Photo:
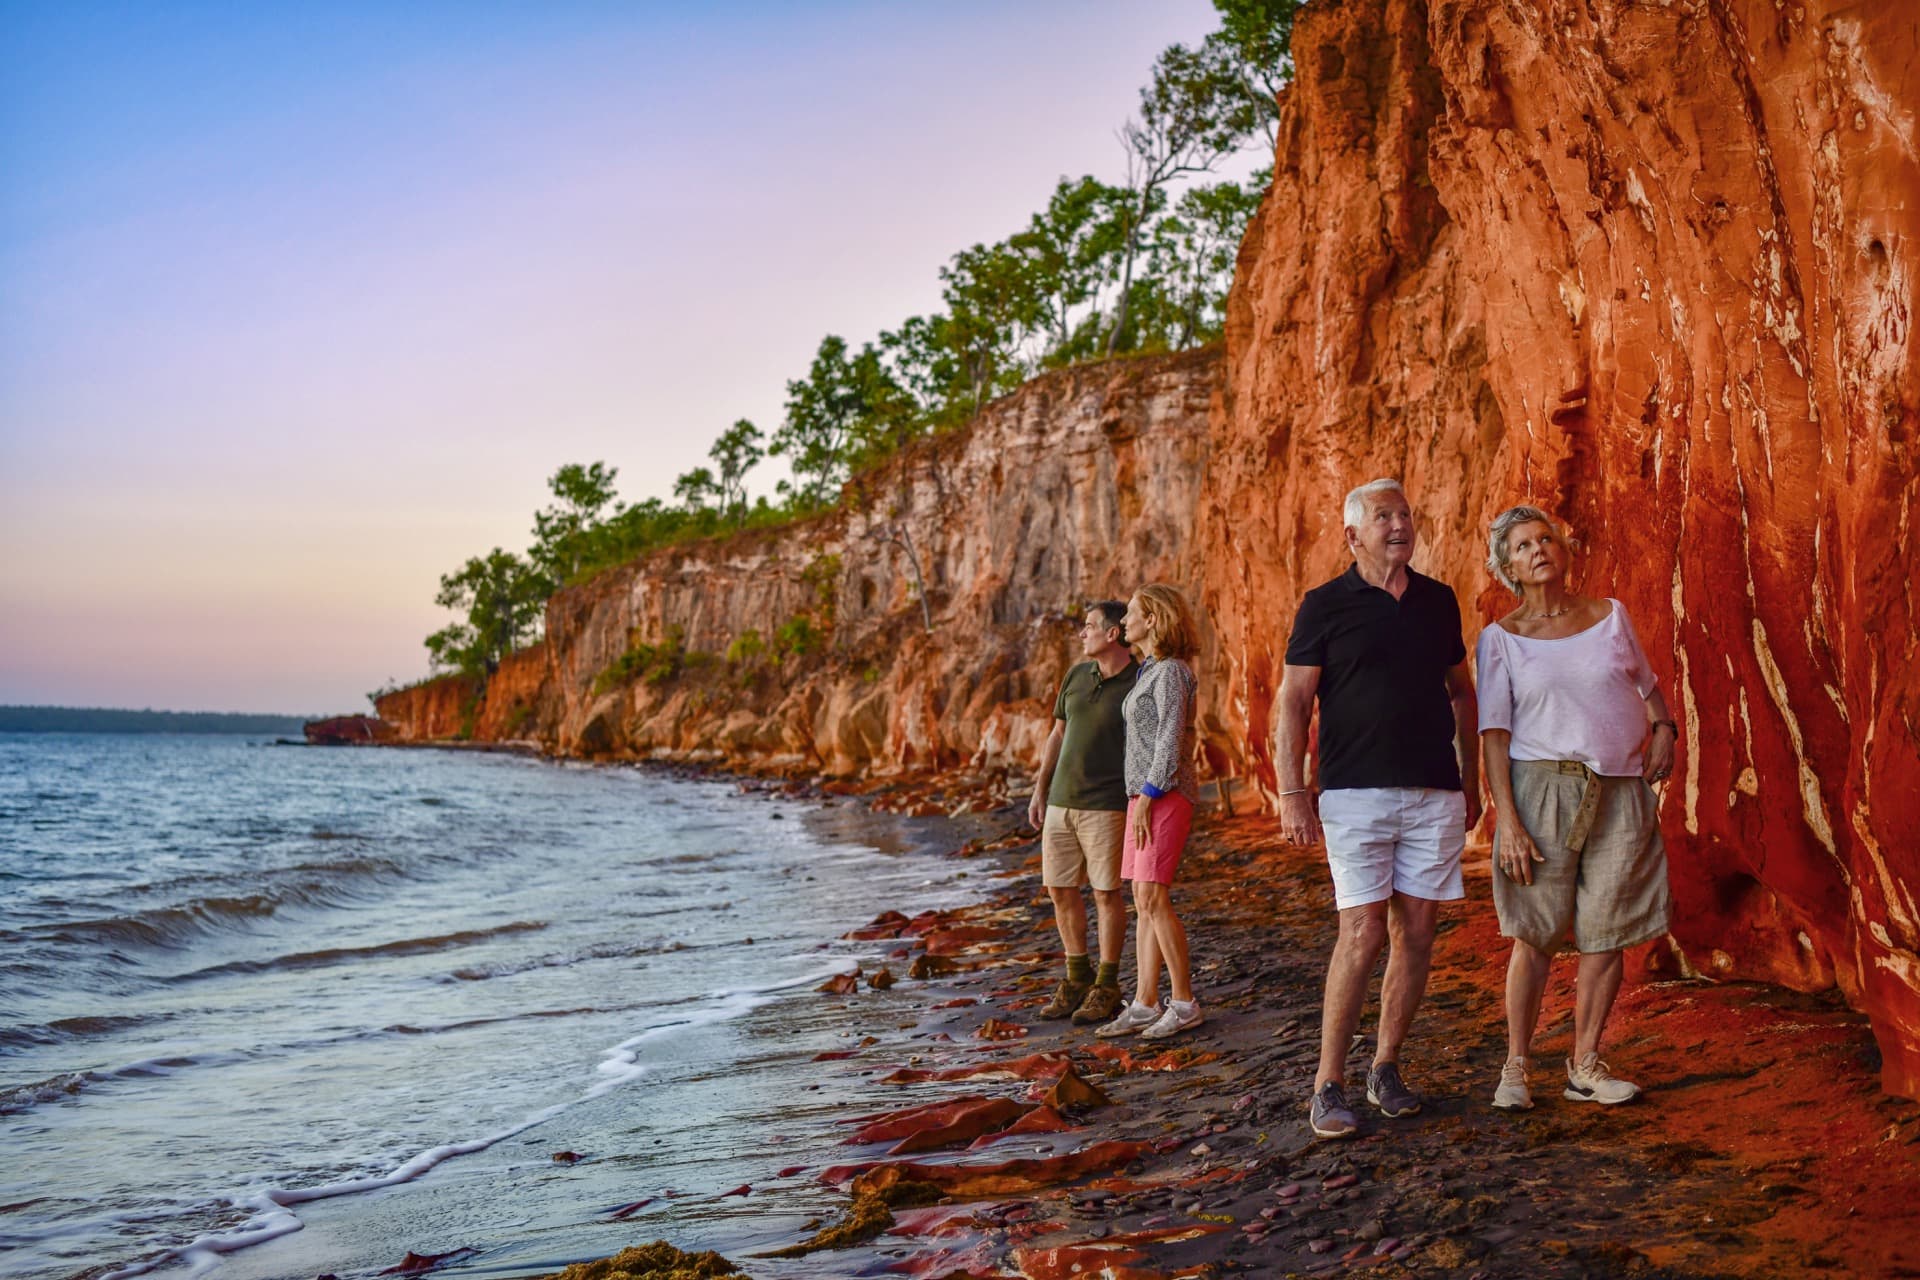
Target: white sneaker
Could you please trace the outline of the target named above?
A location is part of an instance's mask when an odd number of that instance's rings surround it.
[[[1491,1105],[1497,1109],[1519,1111],[1533,1109],[1533,1104],[1528,1083],[1528,1059],[1521,1057],[1511,1057],[1505,1064]]]
[[[1204,1023],[1205,1017],[1198,1000],[1186,1001],[1169,999],[1163,1014],[1139,1034],[1144,1039],[1166,1039]]]
[[[1639,1095],[1641,1089],[1635,1084],[1613,1077],[1607,1065],[1600,1060],[1597,1052],[1587,1055],[1577,1063],[1572,1058],[1567,1061],[1568,1084],[1563,1095],[1568,1100],[1597,1102],[1607,1106],[1627,1102]]]
[[[1095,1035],[1105,1039],[1134,1033],[1155,1023],[1162,1018],[1164,1012],[1157,1006],[1146,1006],[1136,1001],[1132,1002],[1113,1019],[1096,1029]]]

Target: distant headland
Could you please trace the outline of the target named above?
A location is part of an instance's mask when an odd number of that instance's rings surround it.
[[[0,706],[0,732],[134,733],[213,734],[255,734],[300,737],[305,717],[292,715],[87,708],[47,706]]]

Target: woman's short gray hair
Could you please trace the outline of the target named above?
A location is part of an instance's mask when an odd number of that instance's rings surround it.
[[[1489,533],[1489,556],[1486,563],[1490,572],[1515,595],[1521,594],[1521,587],[1511,571],[1508,541],[1511,531],[1520,525],[1532,522],[1544,523],[1551,529],[1558,529],[1554,519],[1538,507],[1523,504],[1512,507],[1499,514],[1492,523]]]
[[[1379,478],[1356,487],[1347,494],[1343,507],[1343,523],[1345,527],[1358,529],[1365,521],[1367,516],[1367,500],[1373,495],[1386,492],[1397,492],[1405,499],[1405,490],[1398,479]]]

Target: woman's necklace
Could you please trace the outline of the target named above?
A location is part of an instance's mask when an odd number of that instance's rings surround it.
[[[1554,610],[1545,612],[1535,612],[1527,615],[1527,620],[1544,620],[1556,618],[1564,615],[1570,611],[1572,607],[1571,602],[1563,602],[1560,607]]]

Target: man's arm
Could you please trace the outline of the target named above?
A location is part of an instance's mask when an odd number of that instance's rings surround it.
[[[1305,756],[1307,735],[1321,671],[1319,666],[1286,665],[1277,699],[1276,773],[1281,792],[1280,808],[1283,834],[1291,844],[1310,844],[1322,838],[1314,798],[1305,783]]]
[[[1064,737],[1065,720],[1055,719],[1050,733],[1043,746],[1042,758],[1034,780],[1034,788],[1028,810],[1028,822],[1036,829],[1040,829],[1044,821],[1047,803],[1046,798],[1061,750]]]
[[[1478,709],[1472,676],[1465,660],[1448,669],[1445,679],[1456,728],[1455,744],[1466,805],[1466,829],[1470,831],[1478,825],[1482,810],[1478,721]]]

